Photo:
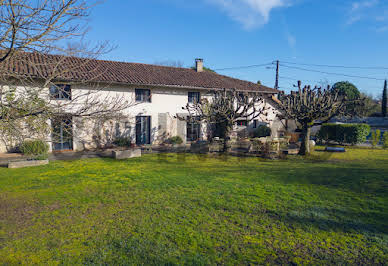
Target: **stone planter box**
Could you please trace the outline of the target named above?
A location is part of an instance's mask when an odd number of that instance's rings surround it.
[[[215,153],[222,152],[223,148],[223,143],[220,141],[214,141],[214,142],[209,144],[209,152],[211,153]]]
[[[27,160],[11,162],[8,163],[8,168],[20,168],[29,167],[45,165],[49,164],[49,160],[45,159],[47,160]]]
[[[209,151],[209,143],[205,141],[197,141],[199,142],[191,143],[190,150],[190,152],[195,153],[208,153]]]
[[[116,150],[112,152],[112,157],[118,160],[131,158],[140,157],[141,157],[141,149],[132,149],[130,150]]]

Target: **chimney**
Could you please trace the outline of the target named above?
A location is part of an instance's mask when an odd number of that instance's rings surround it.
[[[199,72],[203,72],[203,59],[201,59],[197,58],[196,60],[195,58],[196,67],[196,71]]]

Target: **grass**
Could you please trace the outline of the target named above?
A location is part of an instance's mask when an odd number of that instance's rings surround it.
[[[20,169],[10,169],[0,168],[0,264],[69,264],[187,264],[191,265],[224,264],[384,264],[388,261],[388,150],[349,149],[346,153],[329,155],[318,150],[311,157],[290,159],[283,161],[269,161],[253,158],[217,158],[184,154],[146,155],[141,158],[121,161],[106,159],[93,159],[73,161],[57,161],[41,167]]]

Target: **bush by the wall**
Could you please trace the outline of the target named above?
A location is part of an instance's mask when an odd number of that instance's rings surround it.
[[[119,137],[115,139],[113,143],[114,144],[120,147],[130,147],[132,144],[131,138],[127,137]]]
[[[271,128],[267,127],[269,126],[263,125],[261,125],[254,131],[253,136],[253,137],[258,138],[264,137],[271,136]]]
[[[49,146],[45,141],[41,140],[28,140],[23,142],[20,146],[20,152],[35,159],[47,159],[48,156]]]
[[[374,148],[379,144],[381,136],[381,132],[378,128],[377,130],[373,131],[371,135],[372,135],[371,144],[372,142],[372,147]]]
[[[383,147],[384,149],[388,149],[388,131],[385,131],[383,135]]]
[[[167,142],[167,143],[175,145],[176,144],[182,144],[183,142],[182,138],[179,136],[176,136],[169,138]]]
[[[367,137],[370,133],[370,126],[366,124],[323,124],[320,130],[317,135],[317,138],[324,141],[332,141],[340,143],[357,144],[365,142]]]

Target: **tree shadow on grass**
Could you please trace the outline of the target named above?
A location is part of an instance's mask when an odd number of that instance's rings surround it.
[[[329,188],[333,188],[346,190],[358,193],[379,194],[387,195],[388,187],[388,178],[385,176],[384,169],[369,167],[365,165],[355,164],[340,165],[324,164],[305,163],[301,164],[277,164],[276,166],[264,167],[260,169],[267,178],[286,184],[300,184],[325,186]]]
[[[295,210],[282,214],[277,213],[273,211],[267,211],[267,214],[272,218],[283,222],[293,227],[299,227],[306,228],[313,227],[322,230],[349,233],[360,233],[365,235],[388,234],[388,228],[386,224],[387,223],[388,215],[384,213],[374,213],[370,211],[360,212],[355,212],[323,207],[315,207],[311,208],[307,208],[304,210]]]

